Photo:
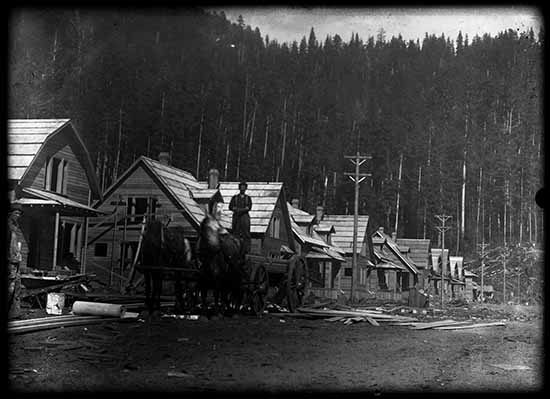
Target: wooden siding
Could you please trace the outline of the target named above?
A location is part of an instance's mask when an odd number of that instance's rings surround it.
[[[157,203],[161,205],[156,211],[157,215],[167,215],[171,217],[170,226],[178,225],[184,227],[187,237],[192,239],[196,238],[196,230],[180,210],[164,192],[141,165],[132,172],[116,189],[107,196],[97,209],[109,213],[114,212],[115,206],[110,204],[120,199],[126,203],[128,197],[150,197],[157,198]],[[116,272],[118,271],[121,253],[120,248],[124,230],[124,226],[119,224],[114,234],[114,242],[112,229],[95,242],[87,247],[87,257],[88,261],[87,270],[96,274],[103,282],[109,282],[109,273],[112,257]],[[139,242],[140,224],[134,224],[126,228],[126,241]],[[90,218],[89,242],[109,226],[92,227],[93,225],[105,219],[103,218]],[[94,253],[95,243],[107,243],[107,257],[96,257]],[[121,220],[126,213],[126,204],[118,207],[117,220]],[[113,216],[109,216],[110,225],[113,225]],[[113,241],[115,244],[113,253]]]
[[[46,160],[60,151],[71,159],[71,166],[81,170],[77,170],[74,176],[74,187],[86,186],[92,189],[93,198],[100,196],[97,180],[89,154],[82,141],[74,129],[69,119],[31,119],[29,120],[8,120],[8,179],[20,180],[20,186],[44,189],[44,181],[43,170]],[[80,202],[87,204],[87,190],[86,188],[85,200]],[[81,172],[82,177],[77,175]]]
[[[84,168],[80,164],[78,159],[69,145],[68,144],[54,153],[51,153],[49,156],[65,160],[68,162],[67,172],[65,178],[67,181],[67,187],[65,196],[80,203],[87,205],[88,197],[88,193],[90,189]],[[45,189],[45,177],[46,161],[42,165],[42,166],[30,184],[30,187],[43,190]]]

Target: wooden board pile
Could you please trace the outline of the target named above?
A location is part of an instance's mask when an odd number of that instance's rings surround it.
[[[378,308],[372,309],[359,309],[351,308],[347,310],[319,309],[302,307],[297,309],[301,314],[309,316],[313,318],[325,318],[327,321],[332,322],[339,321],[347,325],[349,324],[361,322],[367,322],[375,326],[379,326],[381,322],[408,322],[417,321],[415,317],[410,317],[395,315]]]
[[[408,326],[410,329],[417,330],[435,329],[436,330],[459,330],[479,328],[499,326],[503,326],[507,325],[503,322],[474,323],[471,321],[457,321],[450,319],[446,320],[443,320],[431,322],[404,322],[392,323],[392,325]]]
[[[339,321],[346,325],[361,322],[367,322],[374,326],[380,326],[381,323],[394,326],[407,326],[411,329],[416,330],[436,329],[437,330],[459,330],[499,326],[505,326],[505,322],[491,322],[475,323],[471,320],[467,321],[456,321],[451,319],[428,322],[421,322],[416,318],[391,314],[391,312],[400,309],[396,308],[388,310],[380,308],[362,309],[352,308],[345,310],[337,310],[324,308],[322,309],[300,307],[297,313],[288,315],[295,316],[305,315],[309,318],[321,318],[329,322],[334,322]]]

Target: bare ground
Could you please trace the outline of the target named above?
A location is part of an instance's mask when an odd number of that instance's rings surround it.
[[[332,322],[265,315],[261,317],[241,316],[234,318],[187,320],[159,318],[150,322],[106,322],[102,324],[79,326],[10,336],[10,389],[17,392],[72,391],[214,391],[219,393],[260,391],[277,392],[315,391],[414,392],[540,391],[543,387],[543,330],[540,318],[523,321],[510,321],[503,327],[493,327],[468,330],[411,330],[406,327],[383,324],[379,327],[364,323],[349,325]],[[66,341],[66,345],[46,344],[53,340]],[[76,346],[86,342],[94,344],[92,348]],[[94,357],[83,359],[90,351]]]

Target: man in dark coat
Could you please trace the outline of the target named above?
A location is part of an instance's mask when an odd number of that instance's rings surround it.
[[[8,230],[8,240],[7,244],[8,254],[8,269],[7,273],[8,283],[8,299],[7,303],[8,307],[8,318],[16,318],[20,316],[20,297],[21,287],[20,264],[22,260],[21,247],[23,236],[19,226],[19,219],[22,214],[22,206],[19,204],[11,204],[9,211],[7,224]]]
[[[247,187],[247,183],[243,181],[239,185],[239,189],[240,193],[233,196],[229,205],[229,210],[233,211],[232,224],[232,230],[234,235],[241,240],[243,247],[243,254],[249,253],[250,247],[250,219],[249,212],[252,206],[252,202],[251,197],[245,194]]]

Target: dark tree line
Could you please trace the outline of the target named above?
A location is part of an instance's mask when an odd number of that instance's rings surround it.
[[[208,168],[218,168],[224,180],[284,181],[288,198],[299,197],[304,209],[312,212],[317,204],[325,204],[329,213],[353,212],[353,183],[343,174],[354,169],[345,156],[359,151],[374,157],[361,168],[373,176],[361,185],[360,211],[371,215],[373,225],[392,231],[397,227],[399,236],[431,238],[438,245],[435,214],[452,214],[454,226],[447,234],[446,246],[459,253],[474,250],[477,242],[507,243],[542,240],[542,215],[534,203],[535,191],[542,186],[542,71],[543,32],[505,30],[496,36],[456,37],[426,35],[422,41],[406,41],[400,36],[387,39],[383,31],[365,41],[356,34],[344,39],[338,35],[317,38],[313,29],[300,42],[279,43],[240,21],[231,24],[223,14],[209,14],[199,10],[85,10],[54,9],[13,11],[9,21],[9,118],[72,118],[91,151],[102,186],[106,189],[140,154],[156,157],[159,151],[171,151],[172,163],[205,179]],[[400,217],[396,224],[398,193]]]

